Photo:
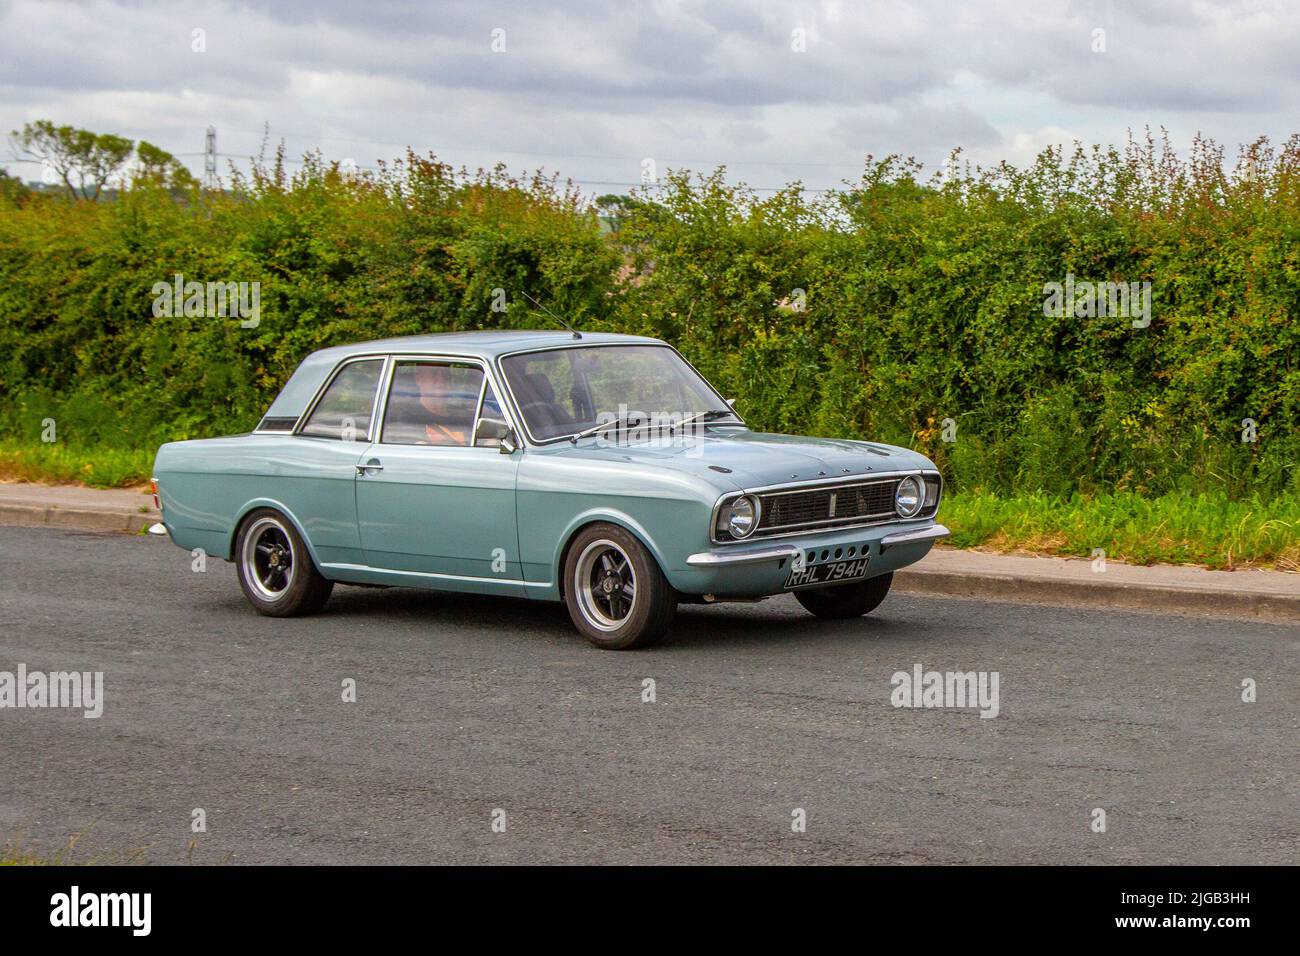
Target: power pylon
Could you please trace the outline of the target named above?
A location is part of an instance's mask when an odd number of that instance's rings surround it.
[[[214,126],[208,126],[206,132],[204,159],[204,188],[212,190],[217,189],[217,163],[216,140],[216,130]]]

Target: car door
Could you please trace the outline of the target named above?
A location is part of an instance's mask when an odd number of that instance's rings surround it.
[[[281,503],[297,519],[322,564],[360,563],[363,559],[358,531],[355,501],[356,465],[370,444],[376,403],[384,380],[386,356],[363,356],[341,362],[304,415],[303,420],[291,436],[267,439],[270,446],[262,453],[266,469],[277,481],[262,483],[268,497]]]
[[[394,356],[388,375],[388,386],[378,438],[360,459],[356,484],[358,525],[366,560],[371,567],[422,575],[435,587],[442,578],[450,588],[495,590],[493,582],[516,585],[521,581],[515,503],[515,487],[520,451],[503,454],[498,440],[474,440],[479,417],[505,419],[485,365],[476,359]]]

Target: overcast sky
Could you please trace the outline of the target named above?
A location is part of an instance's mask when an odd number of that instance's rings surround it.
[[[973,2],[815,2],[512,0],[412,4],[382,0],[287,0],[275,3],[171,2],[0,2],[0,132],[38,118],[149,140],[179,155],[198,173],[206,126],[215,125],[221,154],[257,153],[264,123],[295,157],[310,149],[366,166],[413,148],[471,168],[503,161],[513,169],[546,167],[605,192],[639,180],[643,162],[702,170],[724,163],[740,178],[760,188],[798,179],[812,189],[859,176],[865,154],[911,154],[933,169],[955,145],[977,162],[1026,162],[1047,143],[1122,142],[1128,129],[1166,126],[1181,149],[1198,130],[1230,146],[1265,134],[1278,141],[1300,129],[1300,2],[1175,0],[977,0]],[[10,171],[34,180],[40,168],[8,164]]]

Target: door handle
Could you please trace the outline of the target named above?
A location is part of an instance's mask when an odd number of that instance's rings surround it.
[[[370,472],[383,470],[383,464],[377,459],[372,459],[372,461],[365,463],[358,463],[356,467],[358,475],[363,477]]]

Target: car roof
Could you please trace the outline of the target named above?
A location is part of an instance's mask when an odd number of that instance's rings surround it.
[[[439,333],[388,338],[324,349],[313,355],[328,355],[336,360],[355,354],[371,352],[408,352],[413,353],[451,351],[483,358],[491,358],[514,351],[539,347],[584,344],[652,343],[663,344],[660,340],[646,337],[611,333],[584,332],[580,341],[575,339],[572,333],[560,330],[494,330]]]
[[[665,344],[661,340],[649,337],[611,333],[583,332],[579,341],[570,332],[559,330],[498,330],[443,333],[396,337],[325,348],[312,353],[303,360],[267,411],[267,417],[296,417],[301,415],[324,381],[341,361],[356,356],[375,354],[445,354],[490,360],[499,356],[524,350],[561,347],[624,344]]]

